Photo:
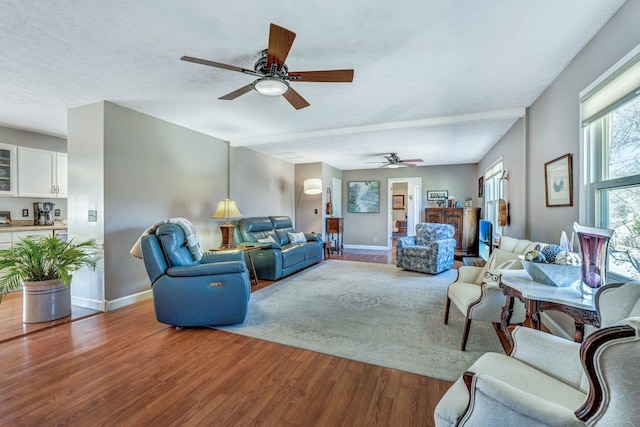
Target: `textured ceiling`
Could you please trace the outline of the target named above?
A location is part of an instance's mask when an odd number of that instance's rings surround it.
[[[233,2],[154,0],[66,1],[2,0],[0,18],[0,125],[65,137],[67,109],[106,100],[192,129],[296,163],[322,161],[343,170],[378,167],[366,161],[384,160],[382,154],[396,151],[401,158],[421,158],[428,164],[477,163],[619,8],[625,0],[459,0],[399,0],[387,2],[325,0],[321,2]],[[354,83],[291,83],[294,88],[312,105],[296,112],[282,97],[267,97],[252,91],[230,102],[216,99],[253,81],[252,76],[178,60],[183,54],[249,68],[267,46],[269,26],[272,22],[298,33],[286,62],[290,70],[355,69]]]

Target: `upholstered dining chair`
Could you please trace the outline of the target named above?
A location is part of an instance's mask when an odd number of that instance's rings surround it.
[[[606,285],[596,295],[596,305],[602,327],[589,334],[582,344],[530,328],[519,326],[513,331],[514,345],[511,354],[485,353],[453,384],[437,405],[434,415],[436,427],[453,426],[583,426],[640,425],[640,357],[640,282],[630,282],[623,285]]]
[[[458,279],[448,287],[444,319],[444,323],[448,325],[451,303],[465,315],[464,327],[460,351],[465,351],[472,320],[489,322],[500,324],[502,308],[505,304],[506,298],[498,283],[486,277],[484,273],[492,270],[509,269],[519,269],[523,268],[517,254],[501,250],[496,248],[491,255],[483,268],[471,266],[462,266],[458,268]],[[516,299],[511,322],[517,324],[524,322],[525,316],[524,304]]]
[[[396,261],[397,267],[431,274],[437,274],[452,268],[454,260],[454,253],[456,246],[456,240],[453,238],[455,231],[454,227],[450,224],[428,223],[417,223],[415,229],[415,236],[410,236],[398,238],[396,242]]]

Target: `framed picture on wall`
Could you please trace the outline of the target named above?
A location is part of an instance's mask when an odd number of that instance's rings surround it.
[[[431,191],[427,191],[427,200],[430,201],[439,201],[444,200],[448,198],[448,191],[446,190],[433,190]]]
[[[348,213],[379,213],[380,195],[380,181],[353,181],[348,183]]]
[[[484,178],[485,177],[481,176],[478,181],[478,197],[482,198],[483,196],[484,198]]]
[[[545,163],[545,182],[546,204],[547,207],[573,206],[572,191],[572,154],[567,154]]]
[[[392,205],[394,210],[403,210],[405,206],[404,203],[404,195],[393,195]]]

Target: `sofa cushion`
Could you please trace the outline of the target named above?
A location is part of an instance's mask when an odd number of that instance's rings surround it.
[[[282,251],[282,267],[287,268],[292,266],[305,260],[305,251],[303,245],[297,244],[291,245],[283,246]]]

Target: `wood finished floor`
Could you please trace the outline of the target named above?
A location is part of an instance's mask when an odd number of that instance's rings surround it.
[[[450,386],[449,382],[335,357],[207,328],[178,330],[156,322],[151,301],[145,301],[110,312],[87,316],[79,320],[67,319],[17,338],[0,341],[0,425],[106,425],[129,426],[149,425],[280,426],[432,426],[435,405]],[[381,251],[349,250],[331,258],[370,262],[395,263],[394,254]],[[0,335],[4,327],[9,305],[16,301],[5,297],[0,307]],[[272,282],[261,281],[259,288],[267,286]]]

